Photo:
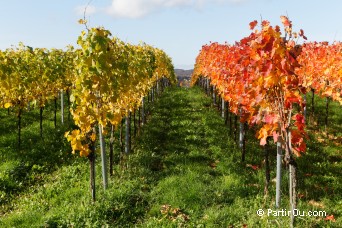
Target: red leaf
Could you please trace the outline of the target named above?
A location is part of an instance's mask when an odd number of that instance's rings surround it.
[[[301,193],[299,193],[298,195],[298,199],[299,198],[301,199],[305,197],[305,195]]]
[[[295,120],[295,124],[297,127],[299,131],[304,131],[305,126],[305,122],[304,117],[302,114],[297,114],[293,116],[292,119]]]
[[[253,30],[258,23],[257,20],[255,20],[249,23],[249,25],[251,30]]]
[[[251,168],[254,170],[258,170],[260,168],[256,165],[252,165]]]
[[[254,170],[258,170],[260,167],[257,165],[247,164],[246,167],[249,167],[253,169]]]
[[[303,37],[304,40],[307,40],[307,38],[304,34],[304,33],[303,29],[300,29],[299,36]]]
[[[264,27],[268,27],[270,24],[270,22],[266,20],[263,20],[262,23],[263,28]]]
[[[298,130],[295,129],[291,130],[291,142],[293,146],[293,153],[300,157],[301,153],[304,153],[306,149],[306,145],[304,141],[304,138],[306,138],[306,136],[305,132]]]

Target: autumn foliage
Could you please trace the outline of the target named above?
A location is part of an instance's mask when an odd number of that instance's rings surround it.
[[[297,58],[299,63],[302,66],[295,70],[299,77],[301,85],[309,90],[313,91],[320,96],[325,97],[329,97],[337,101],[342,105],[342,45],[340,42],[336,42],[330,45],[326,42],[313,42],[309,43],[305,43],[302,47],[302,51],[301,55]]]
[[[138,108],[141,104],[143,98],[156,83],[163,78],[167,78],[172,84],[176,81],[171,60],[164,51],[145,44],[139,45],[131,45],[111,36],[110,31],[103,28],[93,28],[86,32],[82,32],[78,39],[78,43],[81,47],[78,52],[75,62],[75,71],[76,73],[71,98],[74,107],[71,111],[75,123],[79,128],[65,133],[65,137],[70,141],[73,152],[79,151],[80,156],[88,156],[91,152],[90,145],[95,142],[97,135],[94,127],[98,124],[105,128],[109,123],[114,126],[118,126],[128,111],[132,111]]]
[[[301,45],[296,44],[299,38],[307,40],[302,29],[297,33],[292,31],[292,22],[285,16],[281,16],[284,33],[279,26],[272,26],[268,20],[261,21],[260,30],[255,29],[259,23],[255,20],[248,25],[253,32],[233,45],[213,43],[203,46],[196,60],[192,81],[193,84],[201,77],[208,77],[223,99],[229,103],[230,111],[240,115],[240,122],[247,122],[250,126],[255,125],[260,126],[256,136],[260,141],[260,145],[265,145],[267,137],[272,136],[275,142],[281,140],[283,147],[299,156],[306,150],[305,141],[306,137],[304,117],[302,113],[305,106],[302,96],[311,86],[324,95],[333,97],[338,101],[341,97],[341,88],[336,86],[337,82],[341,86],[341,65],[336,66],[335,60],[341,57],[341,44],[328,45],[313,43]]]

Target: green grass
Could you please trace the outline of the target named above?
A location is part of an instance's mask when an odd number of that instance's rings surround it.
[[[0,166],[0,214],[2,214],[11,207],[11,200],[31,186],[36,184],[42,181],[42,176],[50,173],[56,170],[63,164],[68,163],[73,156],[69,152],[69,146],[64,139],[63,133],[72,126],[68,120],[64,125],[60,125],[60,113],[58,113],[57,118],[58,123],[55,129],[53,119],[53,109],[52,105],[48,105],[44,108],[43,117],[43,138],[40,137],[39,128],[39,110],[31,107],[30,111],[25,110],[22,115],[21,148],[22,149],[18,150],[17,125],[16,109],[12,109],[9,114],[6,110],[0,110],[0,117],[1,121],[0,128],[0,157],[1,161]],[[68,111],[65,112],[65,119],[67,120]]]
[[[6,188],[0,189],[0,196],[2,200],[0,227],[184,227],[279,227],[288,227],[289,217],[264,216],[260,217],[255,213],[259,209],[275,209],[275,182],[270,183],[268,198],[264,198],[264,174],[263,149],[255,138],[253,130],[248,130],[246,162],[241,162],[241,153],[221,118],[208,97],[198,88],[170,88],[152,105],[148,106],[149,113],[148,122],[134,141],[133,152],[115,165],[114,176],[110,178],[108,191],[102,189],[99,158],[97,160],[96,173],[97,201],[92,203],[89,190],[89,165],[87,159],[71,156],[69,146],[63,138],[64,128],[53,129],[52,122],[46,121],[44,128],[49,134],[43,140],[39,139],[39,124],[34,112],[25,114],[26,123],[32,123],[25,126],[23,141],[28,142],[30,138],[35,142],[27,145],[22,153],[18,154],[15,150],[16,142],[16,131],[5,131],[15,124],[15,117],[5,126],[1,126],[0,137],[2,162],[0,167],[0,179]],[[340,107],[333,104],[331,108],[330,126],[326,134],[319,125],[310,127],[310,137],[307,154],[297,159],[299,167],[299,189],[300,197],[298,206],[301,211],[322,210],[335,217],[335,222],[325,221],[323,217],[297,217],[296,227],[342,227],[341,210],[341,154],[338,139],[331,139],[339,136]],[[288,209],[288,174],[285,169],[282,184],[282,208]],[[271,179],[275,178],[275,150],[271,155]],[[319,105],[325,101],[318,100],[316,109],[318,113],[324,108]],[[119,147],[116,141],[115,156],[119,157]],[[7,112],[3,111],[0,116],[8,119]],[[258,165],[258,170],[251,169],[251,165]]]

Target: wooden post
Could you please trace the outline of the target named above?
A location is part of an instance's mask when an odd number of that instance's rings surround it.
[[[297,164],[292,155],[291,140],[291,133],[288,129],[287,133],[288,135],[287,149],[288,151],[287,153],[289,157],[288,159],[289,171],[289,193],[291,214],[291,218],[290,227],[294,227],[295,219],[294,213],[292,213],[296,210],[297,206]]]
[[[313,92],[316,90],[312,89],[311,90],[312,94],[311,103],[311,108],[312,106],[311,111],[311,116],[313,116],[315,111],[314,102],[315,93]]]
[[[225,118],[225,102],[223,98],[221,98],[221,114],[222,118]]]
[[[142,124],[143,126],[146,122],[145,106],[145,100],[146,99],[142,98],[142,108],[141,106],[142,115],[141,113],[142,119]]]
[[[282,149],[282,144],[279,138],[278,137],[277,146],[277,161],[276,178],[276,208],[280,208],[281,198],[281,178],[282,160],[283,156]]]
[[[110,146],[109,164],[109,171],[111,177],[113,174],[113,165],[114,149],[114,127],[111,123],[110,125],[111,129],[110,142],[109,146]]]
[[[305,106],[304,107],[304,123],[308,122],[307,121],[307,107],[306,102],[307,104],[307,97],[305,93],[304,96],[304,100],[303,98]]]
[[[128,154],[131,152],[131,113],[128,109],[126,119],[126,130],[125,135],[126,133],[125,142],[125,153]]]
[[[91,142],[90,147],[91,152],[90,153],[88,156],[89,161],[90,165],[90,189],[93,202],[97,201],[96,200],[96,196],[95,181],[95,143],[93,142]]]
[[[69,109],[68,116],[68,122],[70,119],[71,114],[70,109],[70,100],[69,89],[67,89],[66,92],[67,97],[68,111]]]
[[[54,126],[56,129],[57,123],[57,97],[55,97],[54,100]]]
[[[270,181],[270,173],[269,156],[269,138],[267,138],[266,141],[266,143],[264,147],[264,151],[265,167],[265,184],[264,193],[267,197],[268,193],[268,189]]]
[[[61,123],[64,124],[64,93],[62,89],[60,90],[61,100]]]
[[[108,185],[107,166],[107,161],[105,149],[105,141],[102,133],[103,133],[102,125],[99,124],[98,129],[99,127],[99,138],[100,144],[102,168],[103,186],[105,190],[107,189]]]
[[[18,149],[20,152],[21,146],[21,119],[22,111],[21,107],[19,107],[18,114],[18,120],[17,124],[18,134]]]
[[[330,99],[328,96],[326,99],[326,108],[325,123],[325,131],[327,131],[328,122],[329,108],[329,103]]]
[[[123,125],[124,119],[122,119],[120,125],[119,139],[120,149],[121,153],[125,152],[124,151],[123,134],[123,127],[124,127]]]
[[[229,103],[227,102],[225,102],[225,125],[228,125],[229,111]]]
[[[134,108],[133,117],[133,122],[134,134],[134,138],[136,135],[137,131],[136,116],[136,111]]]
[[[42,124],[43,120],[43,108],[41,105],[40,110],[40,136],[42,139],[43,135],[43,128]]]

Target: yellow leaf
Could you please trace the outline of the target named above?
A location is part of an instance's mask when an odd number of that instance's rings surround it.
[[[4,108],[6,108],[6,109],[12,106],[12,104],[10,103],[5,103]]]
[[[93,143],[96,139],[96,134],[92,133],[92,135],[90,137],[91,141],[93,141]]]
[[[66,133],[65,131],[64,137],[67,138],[69,136],[70,132],[71,131],[67,131]]]
[[[81,19],[77,21],[79,22],[77,23],[82,24],[86,24],[87,22],[87,20]]]

